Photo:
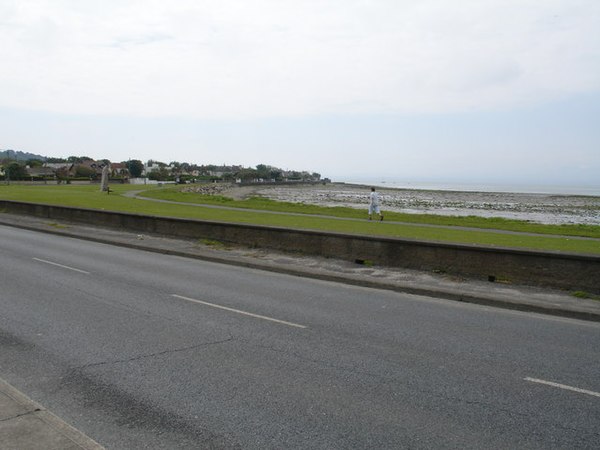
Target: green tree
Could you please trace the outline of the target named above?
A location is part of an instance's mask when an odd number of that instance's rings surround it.
[[[264,164],[260,164],[256,166],[256,170],[258,177],[263,178],[268,178],[270,174],[270,167]]]
[[[26,161],[26,165],[27,165],[30,167],[39,167],[43,165],[43,161],[39,159],[29,159]]]
[[[25,168],[25,166],[13,161],[8,164],[5,169],[5,177],[8,176],[12,180],[28,178],[28,174]]]
[[[85,161],[93,161],[93,159],[89,157],[85,156],[70,156],[67,158],[67,162],[73,163],[75,164],[79,164]]]
[[[236,177],[239,178],[244,181],[250,181],[255,179],[258,178],[258,173],[255,169],[249,168],[245,168],[238,172],[237,171]]]
[[[279,169],[272,169],[270,172],[270,178],[276,180],[276,181],[280,181],[283,179],[283,175],[281,170]]]
[[[169,180],[168,179],[170,175],[170,173],[169,172],[163,164],[158,170],[154,170],[152,171],[148,174],[148,178],[152,180],[163,181]]]
[[[57,179],[61,180],[65,180],[69,178],[71,176],[67,167],[62,167],[64,168],[61,168],[56,171],[56,175]]]
[[[127,163],[127,167],[131,176],[135,178],[141,177],[144,167],[142,161],[138,160],[129,160]]]
[[[88,167],[84,166],[77,166],[75,172],[75,177],[82,178],[96,178],[96,171]]]

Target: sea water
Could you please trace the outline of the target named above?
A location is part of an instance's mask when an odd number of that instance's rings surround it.
[[[600,196],[600,185],[592,186],[546,185],[520,184],[498,183],[436,182],[408,181],[381,179],[374,178],[361,180],[352,178],[342,178],[333,181],[351,184],[355,184],[396,189],[466,192],[513,193],[538,194],[549,194],[571,196]]]
[[[461,216],[471,215],[485,217],[498,217],[551,224],[577,224],[600,225],[600,195],[595,195],[600,189],[568,188],[561,186],[529,186],[478,184],[438,183],[413,183],[383,180],[348,179],[344,183],[334,179],[332,184],[301,187],[285,186],[273,186],[258,193],[264,197],[280,201],[322,205],[331,207],[342,206],[366,210],[371,186],[375,186],[380,193],[383,211],[391,212],[418,213]]]

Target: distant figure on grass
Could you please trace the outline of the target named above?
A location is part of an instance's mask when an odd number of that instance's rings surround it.
[[[369,206],[368,208],[369,220],[373,220],[372,219],[373,212],[379,215],[380,221],[383,221],[383,216],[380,210],[380,198],[374,187],[372,187],[369,199]]]

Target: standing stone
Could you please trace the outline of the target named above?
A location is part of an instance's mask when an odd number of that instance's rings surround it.
[[[108,185],[108,173],[109,169],[108,165],[105,165],[102,170],[101,187],[101,191],[103,192],[107,192],[109,188]]]

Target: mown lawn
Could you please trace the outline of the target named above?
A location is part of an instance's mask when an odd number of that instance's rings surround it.
[[[550,225],[500,218],[486,218],[474,216],[445,216],[429,214],[414,214],[391,212],[385,211],[385,219],[391,221],[420,224],[447,226],[454,226],[544,234],[600,238],[600,226],[582,225]],[[248,209],[330,216],[346,218],[366,219],[366,211],[347,207],[326,207],[301,203],[280,202],[260,197],[254,197],[244,200],[235,200],[229,197],[197,194],[198,193],[181,192],[181,186],[170,186],[162,189],[155,189],[141,193],[144,197],[188,203],[225,206]]]
[[[118,185],[110,186],[113,191],[110,195],[100,192],[98,185],[58,185],[36,186],[0,185],[0,199],[22,201],[153,215],[294,228],[309,229],[354,234],[393,237],[506,247],[600,254],[600,241],[563,237],[516,235],[483,230],[467,230],[420,226],[416,224],[394,224],[386,222],[371,222],[364,220],[340,220],[335,218],[306,215],[272,214],[253,211],[251,207],[266,209],[263,205],[269,205],[272,211],[327,215],[352,219],[357,218],[364,219],[364,212],[352,210],[346,216],[341,213],[348,208],[326,208],[303,205],[281,204],[278,211],[276,202],[257,199],[241,202],[213,199],[213,203],[230,206],[246,205],[244,211],[213,208],[208,206],[167,204],[120,196],[128,190],[148,189],[144,195],[161,195],[177,201],[185,201],[195,194],[182,194],[170,188]],[[386,219],[407,222],[404,215],[390,215]],[[464,222],[442,224],[469,226]],[[591,227],[591,233],[598,233],[600,227]],[[528,223],[524,222],[525,231],[532,232],[532,228],[527,228]],[[422,216],[426,220],[432,216]]]

